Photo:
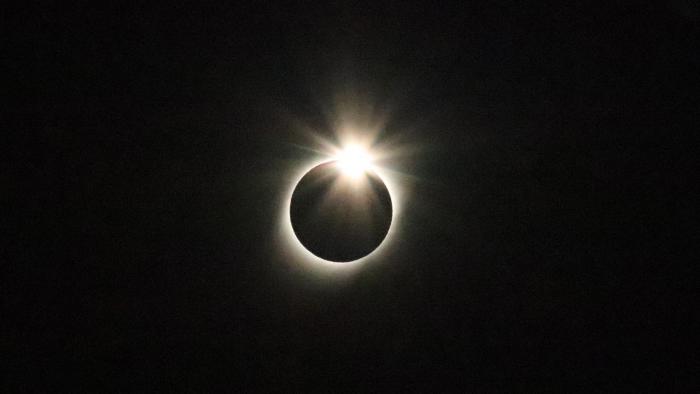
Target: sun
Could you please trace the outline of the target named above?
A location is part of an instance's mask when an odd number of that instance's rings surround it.
[[[355,178],[359,177],[372,167],[372,159],[369,153],[364,149],[356,145],[350,145],[339,152],[335,157],[339,167],[343,173],[352,177]]]

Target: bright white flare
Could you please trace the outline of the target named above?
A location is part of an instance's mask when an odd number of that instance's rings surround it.
[[[357,146],[349,146],[341,151],[336,157],[339,166],[342,172],[353,177],[358,177],[371,167],[371,158],[367,151]]]

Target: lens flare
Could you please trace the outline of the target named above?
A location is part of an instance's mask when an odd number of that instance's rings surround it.
[[[351,145],[342,150],[336,157],[337,162],[339,167],[343,173],[353,178],[358,178],[365,173],[366,170],[370,169],[372,165],[372,161],[371,157],[367,151],[356,145]]]

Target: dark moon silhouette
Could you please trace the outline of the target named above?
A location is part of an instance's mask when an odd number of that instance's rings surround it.
[[[392,218],[392,201],[387,187],[375,172],[368,170],[363,174],[355,176],[344,173],[334,161],[318,165],[305,174],[298,183],[291,198],[290,215],[293,230],[302,245],[315,255],[323,259],[336,262],[349,262],[366,256],[378,247],[384,239],[390,227]]]

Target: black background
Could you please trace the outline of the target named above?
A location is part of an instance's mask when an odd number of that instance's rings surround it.
[[[295,391],[305,389],[345,391],[626,391],[639,384],[654,391],[679,390],[692,382],[690,333],[696,322],[692,299],[698,293],[688,253],[698,239],[687,231],[696,224],[696,203],[689,197],[697,112],[699,7],[693,3],[497,2],[363,4],[339,1],[328,4],[117,4],[113,6],[51,2],[5,10],[3,63],[5,129],[3,249],[2,326],[3,391],[193,391]],[[307,160],[312,143],[300,130],[303,124],[328,137],[334,135],[327,110],[338,93],[388,117],[383,136],[415,149],[389,164],[409,178],[395,249],[348,277],[322,276],[291,261],[275,241],[281,201],[290,184],[287,175]]]

